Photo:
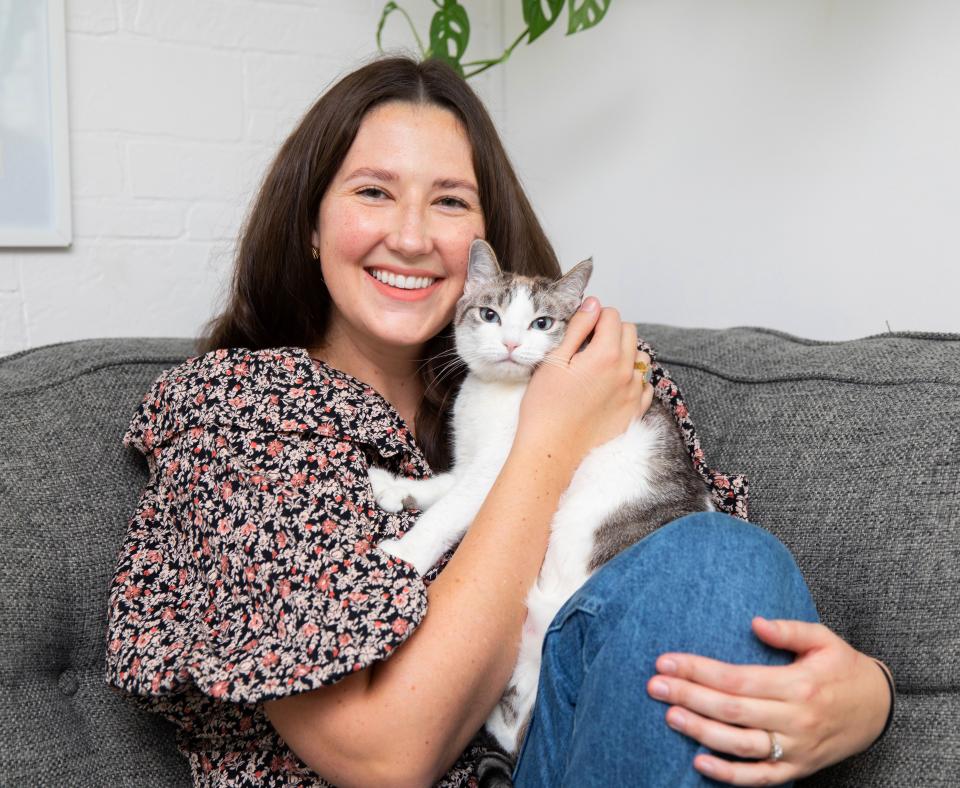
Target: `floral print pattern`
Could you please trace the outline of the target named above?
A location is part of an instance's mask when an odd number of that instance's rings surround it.
[[[264,701],[325,686],[389,656],[416,628],[426,611],[426,588],[449,559],[450,553],[425,577],[376,549],[377,542],[412,528],[417,512],[388,513],[375,505],[366,471],[371,463],[418,479],[431,473],[427,462],[397,412],[369,386],[309,356],[302,347],[263,350],[223,349],[190,359],[158,376],[132,420],[123,442],[145,454],[150,474],[121,547],[110,597],[106,679],[140,705],[175,722],[179,746],[189,760],[196,785],[327,786],[285,746],[263,713]],[[708,470],[680,393],[661,367],[654,365],[656,395],[670,404],[694,462],[722,509],[746,517],[747,481]],[[475,786],[474,768],[485,749],[481,738],[474,741],[438,785]]]
[[[669,374],[656,360],[656,353],[648,343],[641,339],[638,343],[638,349],[647,353],[651,358],[651,382],[654,387],[654,393],[669,409],[673,416],[695,468],[708,487],[714,504],[719,511],[747,520],[748,516],[749,482],[743,474],[734,475],[726,474],[708,467],[687,406],[678,387]]]

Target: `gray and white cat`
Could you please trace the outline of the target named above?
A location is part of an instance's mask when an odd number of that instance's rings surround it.
[[[414,506],[424,510],[415,526],[401,538],[382,541],[377,547],[410,563],[423,575],[463,537],[497,477],[513,443],[521,400],[532,372],[561,341],[567,322],[581,304],[593,261],[582,261],[556,282],[501,272],[491,247],[480,239],[471,244],[465,292],[456,307],[454,322],[457,352],[469,369],[453,407],[454,466],[450,472],[422,480],[411,480],[371,467],[373,492],[380,506],[391,511]],[[714,509],[706,486],[696,472],[669,411],[656,399],[644,417],[635,419],[623,434],[592,450],[581,463],[558,505],[541,571],[526,600],[528,610],[517,664],[505,694],[486,722],[487,729],[507,752],[515,755],[523,738],[536,695],[543,638],[551,621],[563,604],[599,566],[665,523],[689,513]]]

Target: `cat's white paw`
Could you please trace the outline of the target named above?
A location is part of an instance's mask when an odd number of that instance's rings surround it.
[[[377,544],[378,548],[392,557],[400,559],[414,566],[419,575],[425,575],[432,567],[434,562],[431,555],[425,554],[423,550],[417,549],[409,539],[387,539]]]
[[[376,495],[376,499],[379,506],[387,511],[394,512],[399,512],[407,508],[416,508],[416,503],[410,493],[409,489],[400,483],[385,489]]]
[[[381,491],[391,486],[395,483],[396,479],[395,475],[381,468],[371,465],[368,469],[368,477],[375,497]]]
[[[370,467],[368,473],[374,497],[378,505],[383,509],[390,512],[398,512],[406,508],[404,504],[411,496],[408,488],[404,483],[404,477],[399,477],[378,467]]]

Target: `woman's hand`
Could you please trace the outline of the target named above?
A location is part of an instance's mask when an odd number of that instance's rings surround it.
[[[794,663],[784,666],[734,665],[690,654],[670,653],[659,656],[656,665],[659,672],[647,684],[652,697],[672,704],[665,717],[669,726],[719,753],[760,760],[743,762],[698,754],[694,760],[695,769],[715,780],[741,786],[774,785],[801,778],[867,748],[882,732],[890,705],[889,689],[879,664],[856,650],[823,625],[791,620],[770,621],[755,617],[751,625],[756,636],[772,647],[797,653]],[[784,750],[780,761],[770,761],[771,731]],[[658,684],[666,685],[666,694],[659,693]]]
[[[590,296],[569,321],[563,341],[533,374],[522,403],[517,440],[567,457],[575,465],[591,449],[622,433],[633,419],[644,414],[652,402],[653,390],[635,367],[636,362],[652,363],[648,355],[637,351],[636,327],[632,323],[622,322],[616,309],[601,308],[596,299]],[[589,336],[591,340],[583,350],[579,350]]]

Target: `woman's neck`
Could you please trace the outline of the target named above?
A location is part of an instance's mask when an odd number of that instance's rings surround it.
[[[331,326],[323,344],[309,349],[311,355],[365,383],[382,395],[399,413],[411,430],[415,432],[415,416],[423,394],[423,385],[417,373],[422,350],[384,347],[362,342]]]

